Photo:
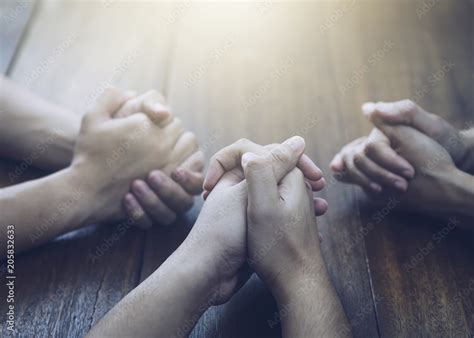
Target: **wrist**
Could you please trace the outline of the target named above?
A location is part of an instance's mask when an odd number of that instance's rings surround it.
[[[447,196],[447,201],[450,207],[453,212],[468,216],[474,216],[474,211],[472,207],[472,202],[474,199],[474,176],[471,175],[460,170],[456,169],[450,176],[450,192]]]
[[[292,264],[286,264],[286,268],[278,274],[278,276],[268,283],[270,289],[279,305],[286,304],[305,298],[309,289],[312,289],[317,286],[330,284],[325,264],[318,249],[318,253],[310,256],[300,258],[298,261],[292,262]]]
[[[86,156],[77,155],[74,158],[70,167],[80,181],[83,188],[88,194],[90,201],[88,205],[88,223],[98,223],[106,221],[119,221],[125,217],[121,202],[123,197],[127,193],[132,180],[124,180],[115,177],[103,167],[97,164],[97,159]]]
[[[149,277],[156,281],[162,280],[166,274],[166,279],[172,284],[174,290],[178,290],[182,296],[182,300],[176,299],[178,303],[174,305],[179,308],[182,307],[182,311],[186,314],[187,321],[182,325],[186,326],[189,322],[190,327],[180,328],[184,331],[190,331],[196,322],[206,310],[214,304],[216,280],[214,276],[208,272],[209,258],[196,250],[192,251],[187,247],[182,245],[163,263],[164,264]],[[182,332],[178,332],[177,336],[182,336]],[[157,285],[160,283],[152,283]]]
[[[58,212],[66,214],[65,210],[69,208],[68,214],[70,214],[69,220],[64,220],[63,223],[71,225],[69,230],[72,230],[91,221],[92,214],[91,213],[92,207],[94,203],[93,198],[93,194],[90,187],[84,179],[84,177],[78,168],[70,166],[62,170],[57,173],[55,173],[61,177],[61,190],[66,193],[63,202],[65,204],[58,207]]]
[[[187,272],[193,282],[194,287],[200,288],[200,295],[206,295],[207,307],[219,303],[223,292],[222,287],[222,282],[226,279],[222,276],[223,266],[222,262],[218,261],[221,255],[213,250],[214,246],[209,243],[200,243],[194,235],[190,234],[188,236],[176,252],[178,258],[183,264],[187,268]]]
[[[84,223],[97,223],[103,221],[105,218],[100,215],[106,213],[106,211],[100,209],[105,208],[103,204],[104,199],[99,197],[99,193],[101,189],[101,181],[88,161],[75,158],[73,162],[66,170],[74,187],[78,187],[84,197],[81,202],[77,205],[77,209],[85,216],[82,217]]]

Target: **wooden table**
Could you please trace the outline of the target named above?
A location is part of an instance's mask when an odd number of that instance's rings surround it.
[[[352,325],[354,335],[360,337],[391,336],[448,336],[465,337],[474,335],[474,256],[472,235],[456,229],[449,232],[437,243],[432,236],[448,225],[443,221],[400,213],[393,205],[371,210],[358,189],[340,184],[331,179],[328,163],[337,150],[347,142],[368,132],[371,128],[360,112],[360,105],[367,100],[392,100],[410,98],[461,127],[474,120],[474,23],[474,5],[472,1],[342,1],[231,3],[169,3],[97,1],[19,3],[8,0],[2,2],[2,70],[18,83],[26,85],[39,94],[81,113],[110,84],[139,91],[155,88],[165,93],[174,111],[198,137],[207,156],[239,138],[246,137],[260,143],[280,141],[297,133],[307,139],[307,152],[324,170],[328,185],[323,194],[330,204],[330,211],[317,224],[323,237],[322,250],[332,279]],[[133,229],[119,234],[117,226],[90,226],[17,257],[17,329],[23,336],[83,336],[109,309],[160,265],[186,233],[198,213],[201,202],[171,229],[156,228],[146,232]],[[191,337],[279,337],[279,326],[269,325],[276,315],[275,304],[265,286],[254,276],[228,304],[209,309],[192,332]],[[0,317],[5,324],[6,303],[2,300]],[[12,168],[10,164],[2,163],[4,173]]]

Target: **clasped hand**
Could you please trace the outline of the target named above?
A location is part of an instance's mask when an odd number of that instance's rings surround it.
[[[122,218],[126,215],[132,218],[137,226],[144,228],[150,227],[153,220],[163,224],[168,224],[174,221],[178,213],[188,210],[193,205],[193,195],[201,191],[203,176],[201,172],[204,164],[202,152],[198,151],[198,147],[195,135],[184,129],[181,121],[172,115],[164,104],[163,99],[156,91],[151,91],[139,96],[114,89],[107,89],[83,118],[79,135],[77,139],[71,167],[80,173],[83,185],[96,196],[89,220],[97,222]]]
[[[206,200],[196,223],[180,249],[186,250],[191,257],[201,257],[205,259],[211,285],[213,285],[213,304],[219,304],[228,300],[248,277],[248,269],[246,263],[259,275],[275,294],[276,298],[291,285],[290,280],[297,277],[303,269],[302,263],[311,262],[316,271],[324,267],[319,251],[319,240],[315,217],[324,213],[328,207],[326,201],[320,198],[313,198],[313,192],[323,189],[325,183],[320,170],[304,153],[305,143],[301,137],[293,137],[280,144],[263,147],[247,140],[241,140],[221,150],[211,158],[207,175],[204,182]]]
[[[473,194],[468,188],[473,177],[468,174],[473,171],[472,138],[465,132],[459,131],[441,117],[427,112],[412,101],[404,100],[390,103],[365,103],[362,108],[364,113],[375,127],[368,137],[362,137],[346,145],[333,159],[331,166],[338,180],[359,185],[378,203],[383,203],[390,198],[397,198],[402,208],[428,213],[441,215],[453,212],[469,215],[470,208],[464,200]]]

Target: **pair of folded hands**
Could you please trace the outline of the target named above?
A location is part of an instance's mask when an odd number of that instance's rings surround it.
[[[474,145],[473,130],[459,131],[441,117],[427,112],[410,100],[406,100],[390,103],[365,103],[362,108],[364,114],[368,117],[375,127],[368,137],[359,138],[345,146],[334,158],[330,165],[339,181],[360,185],[367,194],[384,204],[389,198],[397,198],[402,208],[433,214],[445,214],[449,212],[469,213],[469,204],[465,202],[473,199],[473,179],[470,174],[474,169]]]

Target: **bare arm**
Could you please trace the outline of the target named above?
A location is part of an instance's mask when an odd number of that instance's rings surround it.
[[[248,187],[247,230],[249,264],[266,284],[274,295],[279,309],[277,319],[282,325],[283,337],[344,337],[350,335],[350,329],[343,308],[331,283],[320,250],[315,214],[317,214],[316,206],[322,202],[314,199],[310,184],[304,180],[302,172],[298,169],[294,169],[279,182],[275,177],[272,166],[272,156],[268,154],[262,155],[246,152],[241,158]],[[296,148],[304,148],[304,141],[300,138],[293,138]]]
[[[216,257],[208,257],[206,261],[197,251],[185,253],[186,249],[182,246],[157,270],[110,311],[89,333],[88,337],[173,337],[187,337],[193,327],[204,311],[212,305],[212,296],[214,283],[206,272],[209,268],[207,263]]]
[[[307,264],[301,265],[289,274],[282,276],[286,282],[278,288],[272,289],[278,305],[279,314],[276,318],[281,320],[282,330],[283,337],[346,337],[351,336],[351,329],[349,325],[345,314],[335,290],[331,283],[330,279],[323,261],[318,258],[321,254],[315,254]]]
[[[47,170],[56,170],[64,168],[70,164],[72,157],[75,141],[79,132],[81,116],[61,107],[55,105],[45,100],[5,78],[0,76],[0,155],[20,161],[27,161],[33,166]]]
[[[69,110],[51,103],[21,87],[4,77],[0,76],[0,157],[5,157],[18,161],[14,171],[10,172],[10,182],[17,182],[24,168],[35,167],[49,171],[55,171],[65,168],[70,164],[73,154],[74,146],[79,132],[81,116]],[[163,224],[167,225],[173,222],[177,215],[189,209],[193,203],[193,195],[201,192],[203,176],[202,172],[203,162],[202,153],[188,159],[179,169],[180,175],[173,174],[173,179],[157,171],[141,182],[145,187],[145,193],[133,190],[124,199],[125,210],[128,216],[134,219],[136,226],[144,228],[151,227],[153,223]],[[167,107],[163,103],[163,97],[157,91],[149,91],[144,94],[131,99],[113,116],[123,118],[139,112],[145,112],[153,121],[164,120],[171,117]],[[152,178],[158,174],[162,179],[157,183]]]
[[[0,211],[3,223],[15,225],[15,238],[18,251],[22,251],[44,242],[62,233],[74,229],[87,222],[100,222],[106,220],[123,218],[121,199],[127,192],[131,183],[135,179],[143,177],[154,168],[162,169],[166,166],[175,166],[185,158],[188,152],[196,147],[194,138],[184,139],[183,129],[180,121],[174,120],[168,125],[162,128],[155,124],[144,114],[138,114],[114,120],[113,115],[130,97],[110,88],[99,98],[95,105],[83,118],[80,133],[77,139],[72,163],[69,167],[49,176],[0,190]],[[0,238],[4,244],[6,232],[2,232]],[[117,156],[117,149],[124,149],[126,144],[126,149]],[[157,148],[155,144],[163,144]]]
[[[2,217],[2,222],[7,225],[13,224],[15,228],[15,250],[19,252],[38,245],[61,234],[74,229],[89,220],[92,208],[90,204],[93,197],[89,188],[84,182],[82,175],[77,168],[68,168],[43,178],[12,186],[0,190],[0,213]],[[5,251],[6,231],[0,231],[0,239],[2,246],[2,255]]]

